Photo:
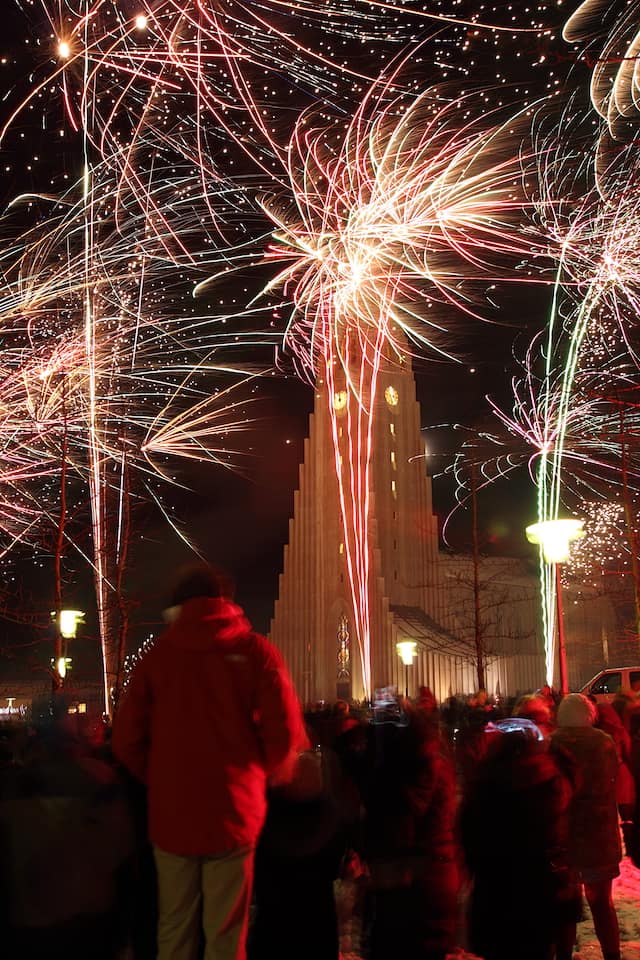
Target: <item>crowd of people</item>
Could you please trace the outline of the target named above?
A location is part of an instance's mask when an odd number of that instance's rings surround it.
[[[460,943],[484,960],[570,960],[586,898],[605,960],[622,958],[612,888],[623,852],[638,861],[637,785],[640,779],[640,704],[629,691],[600,706],[575,693],[558,700],[548,688],[500,705],[483,693],[439,705],[426,687],[416,699],[399,697],[396,710],[386,715],[342,702],[301,711],[281,657],[268,641],[253,632],[218,571],[202,567],[182,578],[171,599],[178,616],[137,667],[112,729],[77,715],[53,717],[49,727],[7,726],[0,732],[0,935],[9,955],[63,959],[197,960],[338,959],[342,902],[336,900],[336,881],[347,881],[358,896],[349,903],[360,931],[360,952],[373,960],[409,956],[417,960],[444,960]]]

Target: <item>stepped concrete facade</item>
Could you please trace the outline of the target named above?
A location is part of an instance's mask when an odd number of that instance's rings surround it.
[[[439,550],[438,523],[433,511],[431,479],[426,474],[420,410],[409,360],[402,363],[383,362],[379,375],[374,414],[370,493],[370,556],[369,601],[371,632],[371,688],[393,686],[414,696],[421,685],[429,685],[440,701],[453,694],[468,693],[477,688],[471,558],[444,554]],[[354,629],[354,612],[349,582],[327,384],[318,381],[294,503],[270,635],[285,657],[302,702],[364,699],[363,672]],[[491,558],[481,562],[483,644],[486,654],[486,686],[489,691],[505,696],[536,689],[546,681],[535,566],[507,558]],[[346,393],[338,389],[332,398],[337,429],[339,469],[348,453]],[[414,640],[418,652],[410,668],[402,664],[395,646],[401,640]]]

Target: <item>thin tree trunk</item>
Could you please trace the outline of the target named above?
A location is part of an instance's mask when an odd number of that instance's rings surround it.
[[[63,377],[62,388],[63,435],[61,453],[60,494],[60,506],[54,562],[55,594],[55,634],[53,679],[52,683],[54,692],[62,686],[62,679],[58,668],[59,662],[64,655],[60,621],[63,601],[62,566],[67,508],[66,488],[68,441],[68,428],[66,394],[67,384],[66,377]]]
[[[116,669],[116,681],[113,702],[114,711],[117,711],[120,699],[124,670],[129,623],[129,607],[123,591],[123,584],[127,566],[131,524],[131,520],[129,480],[129,469],[125,451],[122,464],[123,475],[122,488],[122,521],[116,571],[116,591],[119,616],[119,626]]]
[[[481,617],[480,596],[479,555],[478,518],[477,503],[477,485],[476,466],[472,465],[471,472],[472,522],[473,550],[473,580],[474,602],[474,636],[476,656],[476,665],[478,685],[478,689],[485,689],[485,676],[484,647]]]

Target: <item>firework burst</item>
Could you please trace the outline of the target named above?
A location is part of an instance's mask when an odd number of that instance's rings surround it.
[[[129,218],[126,232],[116,230],[109,214],[112,193],[98,174],[89,203],[74,187],[47,217],[37,217],[34,226],[18,238],[2,259],[4,287],[0,302],[0,325],[4,345],[0,375],[0,440],[4,465],[0,475],[0,524],[3,549],[28,540],[37,542],[48,528],[62,527],[67,487],[90,504],[92,535],[91,563],[94,569],[105,669],[105,705],[118,672],[114,657],[114,630],[109,621],[110,597],[116,587],[133,473],[139,490],[161,506],[156,480],[177,481],[176,458],[201,459],[234,468],[242,459],[235,438],[249,423],[248,409],[253,398],[253,384],[227,360],[218,362],[218,349],[243,340],[194,310],[186,282],[153,233],[144,231],[144,219]],[[183,202],[181,236],[186,242],[193,234],[194,196]],[[87,262],[84,230],[87,205],[93,211],[91,257]],[[86,556],[86,546],[65,535],[66,545]],[[42,199],[33,197],[28,202],[39,208]],[[15,217],[15,204],[7,217]]]
[[[517,117],[504,121],[490,111],[474,113],[472,97],[455,98],[440,88],[417,95],[393,95],[398,86],[396,75],[372,87],[342,134],[303,113],[287,151],[291,199],[265,198],[261,204],[275,225],[274,241],[258,262],[281,268],[261,294],[269,298],[281,290],[289,315],[285,340],[300,373],[312,382],[317,378],[327,383],[345,544],[364,690],[370,693],[369,578],[370,549],[369,538],[370,468],[373,452],[373,417],[379,369],[383,363],[403,363],[412,344],[449,357],[455,337],[449,321],[462,313],[470,323],[481,319],[479,289],[485,292],[499,277],[509,276],[504,264],[536,249],[537,239],[517,219],[524,205],[522,154],[504,149],[518,128]],[[252,256],[239,252],[240,270]],[[339,415],[333,398],[345,396]],[[345,419],[345,440],[338,416]],[[216,279],[232,270],[228,266]]]
[[[606,122],[606,130],[601,134],[597,159],[597,167],[603,186],[611,167],[616,168],[619,162],[621,144],[631,144],[632,151],[637,152],[637,138],[640,127],[640,2],[629,0],[625,3],[612,3],[608,0],[585,0],[566,22],[562,36],[569,42],[588,43],[592,46],[601,39],[601,50],[596,54],[591,81],[591,100],[598,113]]]

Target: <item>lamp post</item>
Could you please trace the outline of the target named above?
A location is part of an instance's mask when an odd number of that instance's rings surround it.
[[[560,692],[563,697],[568,693],[568,681],[565,638],[563,618],[561,578],[561,564],[569,558],[571,542],[584,536],[583,520],[569,518],[544,521],[530,525],[526,529],[526,535],[529,542],[541,546],[545,562],[554,567],[555,579],[557,629],[558,643],[558,656],[560,687]]]
[[[398,654],[405,667],[405,696],[408,700],[409,680],[409,666],[411,666],[416,655],[416,649],[417,645],[415,641],[406,640],[396,643],[396,649]]]
[[[62,609],[56,617],[55,611],[52,615],[55,621],[56,631],[55,653],[54,662],[54,689],[58,689],[62,686],[67,670],[66,644],[62,642],[71,639],[75,639],[78,625],[84,622],[84,612],[77,610]]]

